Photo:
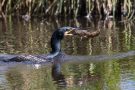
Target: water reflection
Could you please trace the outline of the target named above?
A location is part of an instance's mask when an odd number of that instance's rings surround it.
[[[77,63],[62,63],[61,61],[57,60],[51,65],[46,66],[42,65],[37,69],[32,65],[19,64],[10,66],[8,69],[6,65],[1,65],[0,74],[0,78],[3,78],[4,82],[0,82],[0,85],[2,89],[7,89],[16,90],[29,90],[34,89],[38,90],[43,89],[49,89],[53,90],[66,88],[67,89],[76,89],[74,90],[83,89],[102,90],[102,89],[117,90],[130,90],[134,89],[135,82],[134,78],[135,74],[134,71],[135,65],[134,61],[135,57],[130,57],[125,59],[114,61],[100,62],[94,63],[87,61],[89,62]],[[1,71],[4,70],[4,72]],[[1,76],[3,75],[4,77]]]
[[[61,61],[60,60],[56,60],[53,64],[52,69],[52,77],[55,82],[55,84],[56,84],[60,87],[67,87],[67,83],[64,75],[62,74],[61,69]]]
[[[10,71],[6,73],[7,78],[6,78],[8,81],[9,86],[11,90],[18,90],[16,89],[22,90],[23,89],[24,81],[22,80],[24,80],[22,75],[21,72],[20,72],[17,70],[10,70]]]
[[[13,53],[13,54],[17,53],[34,54],[38,54],[49,53],[50,49],[50,38],[53,31],[58,27],[66,26],[70,26],[86,28],[90,28],[89,31],[96,30],[96,24],[100,24],[102,26],[100,35],[94,38],[89,38],[89,39],[78,37],[66,37],[62,42],[62,51],[70,55],[96,55],[105,54],[109,55],[114,53],[118,53],[133,50],[135,50],[135,36],[134,29],[135,27],[133,23],[120,22],[108,21],[100,22],[100,23],[87,20],[88,19],[66,19],[68,20],[62,19],[49,19],[51,18],[45,19],[32,19],[28,22],[23,21],[19,18],[14,19],[10,16],[7,20],[7,29],[3,29],[4,23],[0,20],[0,53]],[[89,61],[73,63],[69,62],[70,63],[62,63],[58,60],[51,65],[42,65],[38,68],[32,67],[35,65],[24,65],[16,64],[11,67],[7,68],[10,65],[4,65],[0,62],[0,89],[27,90],[47,90],[45,89],[53,90],[67,88],[65,89],[78,90],[105,90],[103,89],[110,90],[134,90],[135,80],[134,78],[135,76],[134,70],[135,66],[135,62],[134,64],[135,57],[129,57],[119,60],[115,60],[115,59],[107,61],[94,63]]]
[[[98,23],[98,22],[91,22],[85,19],[75,19],[63,20],[54,19],[38,20],[34,19],[29,22],[24,22],[18,18],[19,19],[12,19],[12,17],[9,17],[8,21],[8,29],[6,32],[0,31],[0,42],[1,44],[0,45],[1,53],[30,53],[34,54],[43,53],[48,53],[50,50],[50,39],[52,32],[52,31],[56,30],[56,28],[64,26],[69,26],[86,28],[90,27],[89,31],[96,30],[96,28],[93,28],[98,26],[98,24],[101,26],[101,34],[97,37],[88,39],[77,37],[66,37],[64,41],[63,42],[63,47],[64,51],[68,54],[75,54],[75,55],[79,53],[80,54],[103,54],[112,53],[113,51],[117,52],[122,51],[126,51],[134,49],[134,33],[131,33],[135,31],[133,30],[134,26],[130,23],[126,24],[125,22],[123,23],[116,22],[112,21],[106,21]],[[81,52],[82,49],[86,50],[84,51],[86,52]]]

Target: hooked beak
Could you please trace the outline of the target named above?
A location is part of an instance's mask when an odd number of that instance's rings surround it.
[[[75,30],[77,29],[75,28],[71,28],[63,34],[65,35],[63,36],[73,36],[74,29]]]

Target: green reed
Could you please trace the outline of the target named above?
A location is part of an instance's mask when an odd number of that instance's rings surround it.
[[[63,17],[70,16],[76,17],[80,16],[95,15],[101,17],[103,16],[101,12],[103,11],[106,14],[113,12],[112,13],[113,16],[117,15],[116,10],[118,9],[117,6],[121,5],[121,10],[117,10],[119,11],[117,12],[122,11],[121,15],[122,17],[122,13],[126,13],[126,17],[130,19],[132,19],[135,13],[133,7],[135,3],[135,1],[133,0],[99,0],[65,0],[2,0],[0,3],[0,11],[4,12],[6,14],[22,15],[26,14],[31,15],[43,15],[60,16],[65,16]],[[103,10],[100,9],[102,8]],[[83,13],[85,14],[82,14]]]

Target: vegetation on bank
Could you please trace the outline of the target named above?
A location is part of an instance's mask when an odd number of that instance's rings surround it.
[[[27,14],[31,16],[35,15],[39,16],[43,16],[47,15],[52,16],[69,17],[73,17],[86,16],[89,18],[94,17],[99,17],[100,19],[113,18],[121,20],[123,16],[129,19],[132,19],[135,14],[135,1],[133,0],[1,0],[0,3],[0,12],[1,16],[6,15],[11,15],[9,14],[16,15],[23,15]]]

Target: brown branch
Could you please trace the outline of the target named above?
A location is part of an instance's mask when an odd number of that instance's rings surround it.
[[[100,29],[97,30],[92,32],[90,32],[86,30],[74,30],[71,32],[69,33],[75,35],[76,35],[87,38],[92,38],[99,35],[100,33]]]

